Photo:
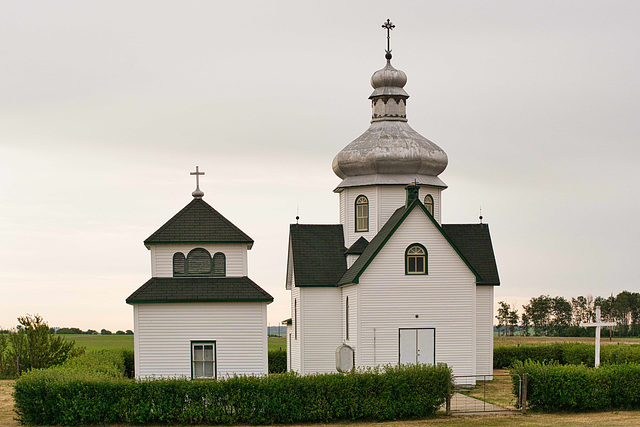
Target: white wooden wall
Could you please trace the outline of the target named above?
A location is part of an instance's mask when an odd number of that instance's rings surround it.
[[[303,338],[302,349],[303,359],[301,374],[336,372],[335,351],[342,342],[341,332],[342,328],[341,288],[332,287],[304,287],[300,289],[303,310],[298,313],[301,317],[300,324]]]
[[[355,350],[357,350],[358,335],[358,314],[357,285],[351,285],[340,288],[342,289],[342,338],[344,343],[350,346]],[[346,339],[346,298],[349,297],[349,340]]]
[[[258,302],[248,303],[162,303],[134,304],[134,327],[135,371],[137,377],[191,377],[191,340],[216,341],[217,372],[218,378],[239,374],[244,375],[264,375],[268,374],[267,345],[267,304]]]
[[[475,312],[475,302],[476,288],[474,275],[422,211],[414,210],[395,233],[360,278],[358,299],[360,322],[358,341],[357,363],[362,366],[370,366],[398,363],[399,328],[436,328],[436,363],[443,362],[451,366],[456,374],[474,375],[476,369]],[[421,243],[428,249],[428,275],[405,276],[404,256],[406,248],[413,243]],[[374,328],[376,344],[374,348]]]
[[[301,373],[302,367],[302,360],[301,356],[302,344],[302,337],[300,327],[300,315],[302,306],[300,288],[293,286],[291,290],[291,303],[290,310],[292,321],[291,334],[292,332],[291,348],[286,350],[291,352],[291,363],[290,370],[296,372]],[[297,315],[296,317],[295,302],[297,299]],[[296,339],[295,330],[298,326],[298,335]]]
[[[204,245],[182,244],[159,244],[157,245],[150,245],[151,257],[151,270],[152,277],[173,277],[173,255],[177,252],[182,252],[186,257],[191,250],[195,248],[203,248],[209,251],[211,257],[217,252],[225,253],[226,259],[226,276],[248,276],[247,249],[247,244],[212,244]]]
[[[384,225],[395,211],[406,203],[406,191],[404,185],[387,185],[385,186],[373,186],[346,188],[340,194],[340,219],[345,231],[345,247],[349,247],[363,235],[369,242]],[[360,195],[365,195],[369,201],[369,232],[355,232],[355,200]],[[441,220],[441,189],[437,187],[430,187],[422,186],[419,192],[420,201],[423,202],[426,195],[430,193],[434,200],[434,217],[439,224]]]
[[[476,370],[478,375],[491,375],[493,372],[493,318],[494,286],[476,286],[476,328],[477,350],[477,366]]]

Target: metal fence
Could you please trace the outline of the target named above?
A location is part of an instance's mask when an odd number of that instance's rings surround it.
[[[447,415],[467,413],[526,413],[526,396],[527,378],[526,373],[522,376],[509,374],[493,374],[491,375],[462,375],[454,376],[454,385],[448,396],[446,403],[446,411]],[[504,387],[511,387],[515,378],[519,389],[519,397],[514,396],[509,400],[505,399]]]

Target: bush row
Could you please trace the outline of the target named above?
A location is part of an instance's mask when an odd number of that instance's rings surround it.
[[[548,364],[531,361],[525,362],[515,362],[510,373],[520,375],[528,373],[527,400],[528,406],[532,408],[546,411],[576,411],[622,409],[640,409],[640,365],[636,364],[605,365],[596,369],[582,365],[568,365]],[[519,399],[519,378],[514,376],[514,392]]]
[[[60,424],[69,425],[120,423],[205,424],[255,424],[329,422],[341,420],[391,420],[432,415],[442,404],[452,383],[451,371],[446,366],[424,366],[386,367],[382,371],[370,370],[345,374],[329,374],[306,376],[287,374],[265,377],[236,377],[220,380],[161,379],[138,381],[130,380],[117,376],[96,375],[60,369],[32,371],[24,375],[16,382],[15,399],[21,422],[48,425]]]
[[[517,361],[523,362],[527,360],[555,362],[561,365],[577,365],[584,364],[588,366],[594,366],[595,352],[595,346],[581,343],[553,343],[555,344],[510,346],[494,347],[494,368],[499,369],[507,368]],[[624,345],[620,346],[604,345],[601,348],[601,364],[640,363],[640,345]]]
[[[270,350],[268,353],[268,368],[270,374],[275,373],[285,373],[287,370],[287,354],[286,350]]]

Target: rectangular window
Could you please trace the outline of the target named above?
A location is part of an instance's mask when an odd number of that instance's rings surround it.
[[[217,378],[216,353],[216,341],[211,342],[192,342],[191,345],[192,373],[192,378]]]

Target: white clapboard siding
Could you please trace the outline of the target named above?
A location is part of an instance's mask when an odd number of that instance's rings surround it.
[[[299,288],[302,296],[303,310],[300,314],[302,316],[301,323],[302,334],[304,338],[302,350],[304,359],[301,373],[304,375],[308,374],[332,372],[336,372],[335,351],[342,342],[341,335],[342,328],[341,289],[336,287],[305,287]]]
[[[150,245],[151,255],[152,277],[173,277],[173,255],[177,252],[182,252],[186,257],[191,250],[195,248],[203,248],[210,252],[211,257],[218,252],[224,253],[226,258],[226,276],[248,276],[247,253],[247,244],[205,244],[201,245],[187,244],[160,244],[158,245]]]
[[[341,224],[345,224],[345,215],[346,215],[345,211],[346,207],[345,208],[346,192],[342,190],[339,194],[339,214],[340,222]]]
[[[358,332],[358,319],[357,315],[358,311],[357,290],[357,285],[351,285],[340,288],[342,289],[342,305],[343,309],[342,318],[342,333],[343,341],[350,346],[356,351],[357,350]],[[346,332],[346,302],[347,296],[349,299],[349,338],[347,341]]]
[[[476,321],[477,359],[477,368],[476,370],[478,375],[491,375],[493,371],[493,296],[494,290],[493,286],[476,286]]]
[[[222,378],[236,374],[243,375],[264,375],[268,374],[266,316],[266,303],[255,302],[237,303],[168,303],[134,304],[135,322],[135,350],[136,376],[141,378],[150,377],[182,377],[191,378],[191,341],[216,341],[216,360],[217,377]]]
[[[476,369],[475,320],[475,276],[421,210],[415,209],[390,239],[360,278],[358,299],[360,322],[358,352],[357,359],[362,366],[397,364],[399,360],[399,328],[436,328],[436,363],[446,363],[453,368],[455,374],[473,375]],[[404,251],[411,243],[421,243],[428,251],[428,275],[405,275]]]
[[[291,352],[290,362],[290,370],[296,372],[301,373],[302,364],[301,355],[301,351],[302,337],[300,329],[300,322],[299,322],[301,310],[300,292],[300,288],[293,286],[291,290],[291,304],[290,311],[292,319],[291,334],[292,334],[291,347],[286,350]],[[296,327],[298,333],[296,338]],[[297,316],[296,313],[296,303],[297,305]]]
[[[379,218],[380,222],[378,226],[380,228],[384,225],[395,211],[406,203],[406,190],[404,185],[389,185],[380,187],[379,207],[380,211]],[[419,191],[419,198],[422,203],[426,195],[429,194],[434,198],[434,217],[438,223],[441,223],[441,205],[440,201],[441,195],[441,190],[436,187],[432,187],[422,186]]]
[[[345,200],[345,215],[344,219],[345,245],[348,248],[357,240],[361,237],[365,237],[369,242],[376,235],[379,229],[377,227],[377,197],[378,191],[376,186],[367,186],[365,187],[346,188],[342,193],[346,193]],[[368,197],[369,207],[369,232],[355,232],[355,200],[361,195]]]
[[[359,257],[359,255],[347,255],[346,258],[347,268],[350,268],[353,264]]]

